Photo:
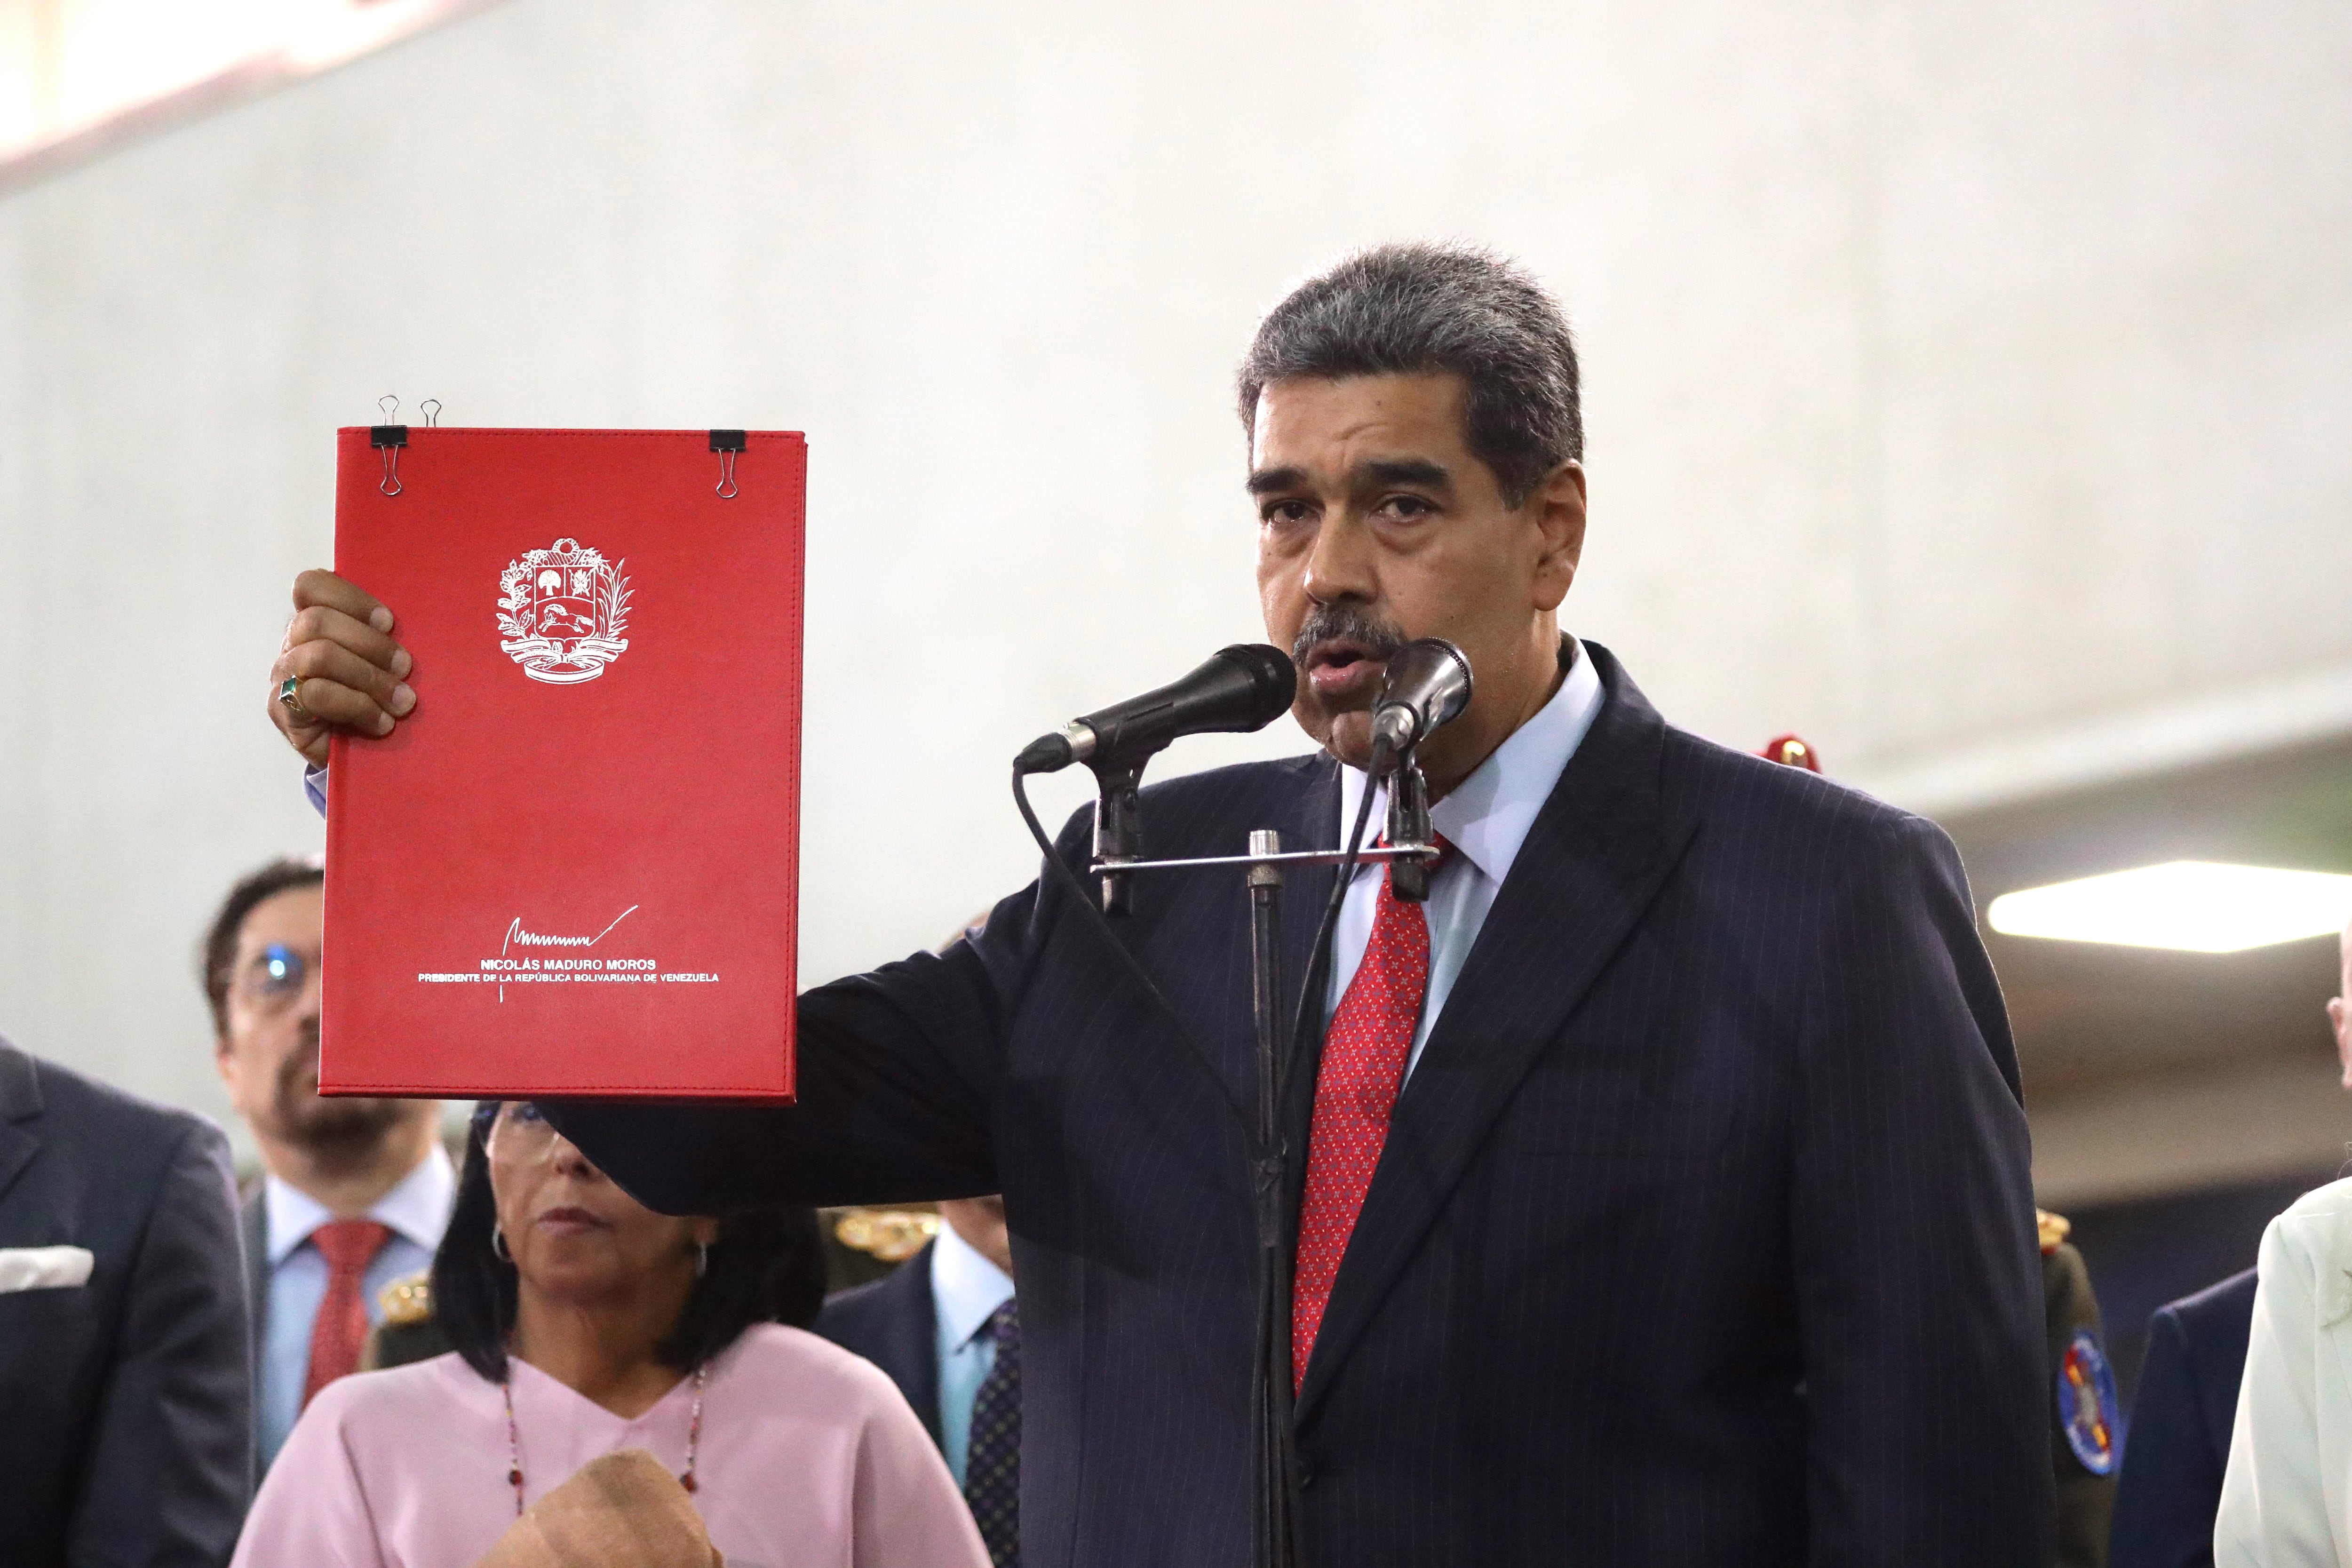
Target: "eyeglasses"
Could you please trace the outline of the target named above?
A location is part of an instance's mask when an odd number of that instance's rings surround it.
[[[274,1014],[285,1012],[304,994],[310,976],[319,973],[319,960],[281,943],[272,943],[262,949],[236,977],[236,986],[241,995],[260,1012]]]
[[[485,1151],[493,1161],[509,1165],[548,1160],[561,1136],[532,1101],[504,1101],[491,1121],[485,1141]]]

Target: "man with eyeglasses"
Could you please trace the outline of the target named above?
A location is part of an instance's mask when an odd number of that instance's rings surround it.
[[[386,1286],[428,1267],[445,1226],[455,1185],[453,1167],[437,1136],[440,1104],[434,1100],[320,1097],[318,1088],[323,873],[316,861],[280,860],[247,876],[232,889],[212,924],[204,950],[204,978],[215,1027],[216,1062],[235,1107],[254,1135],[266,1172],[245,1202],[243,1218],[254,1320],[256,1432],[258,1461],[266,1468],[313,1394],[354,1369]]]

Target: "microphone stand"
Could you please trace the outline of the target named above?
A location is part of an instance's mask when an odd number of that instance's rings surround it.
[[[1294,1437],[1291,1314],[1294,1262],[1285,1209],[1290,1157],[1280,1128],[1283,1092],[1291,1063],[1284,1040],[1279,966],[1280,895],[1285,868],[1388,861],[1397,898],[1423,900],[1437,852],[1429,825],[1426,786],[1412,750],[1407,750],[1391,777],[1386,847],[1286,852],[1275,829],[1252,830],[1244,856],[1140,859],[1133,779],[1118,790],[1106,778],[1097,816],[1097,857],[1089,869],[1100,879],[1105,913],[1125,911],[1130,875],[1143,870],[1242,869],[1249,891],[1252,1020],[1255,1033],[1256,1091],[1252,1178],[1259,1253],[1255,1362],[1253,1379],[1253,1568],[1298,1568],[1297,1458]],[[1325,931],[1301,984],[1321,971],[1331,932]]]
[[[1125,916],[1132,911],[1131,891],[1126,868],[1137,863],[1141,847],[1140,781],[1148,757],[1134,763],[1096,769],[1098,794],[1094,840],[1094,870],[1098,874],[1102,912],[1107,916]]]

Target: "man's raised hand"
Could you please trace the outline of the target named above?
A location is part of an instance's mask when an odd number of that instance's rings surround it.
[[[291,593],[295,610],[271,672],[268,705],[272,722],[312,766],[324,766],[329,756],[329,737],[336,728],[373,738],[388,734],[415,706],[415,692],[404,682],[414,665],[410,655],[390,636],[394,623],[392,612],[361,588],[328,571],[314,569],[298,574]],[[290,679],[296,706],[282,700]]]

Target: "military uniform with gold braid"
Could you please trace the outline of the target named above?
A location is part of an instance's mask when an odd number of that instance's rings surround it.
[[[2038,1209],[2050,1365],[2053,1382],[2053,1442],[2056,1491],[2056,1563],[2062,1568],[2105,1568],[2120,1452],[2116,1426],[2119,1403],[2101,1337],[2100,1312],[2080,1251],[2065,1240],[2071,1226],[2063,1217]]]
[[[825,1251],[828,1295],[883,1278],[917,1253],[938,1234],[941,1223],[935,1205],[885,1205],[820,1210],[820,1228]]]
[[[2063,1217],[2037,1209],[2052,1390],[2053,1445],[2056,1504],[2054,1568],[2105,1568],[2118,1456],[2116,1426],[2118,1400],[2101,1338],[2099,1310],[2081,1253],[2064,1239],[2071,1226]],[[1776,736],[1759,753],[1769,760],[1822,773],[1817,751],[1797,735]]]
[[[429,1272],[421,1271],[394,1281],[378,1294],[382,1321],[371,1331],[359,1363],[362,1371],[380,1370],[430,1359],[446,1352],[452,1348],[432,1312]]]

